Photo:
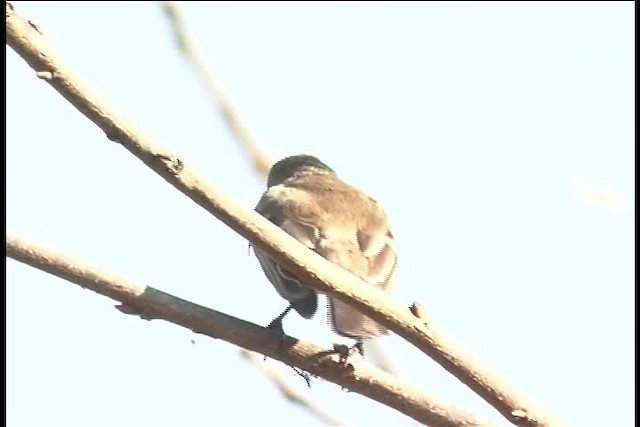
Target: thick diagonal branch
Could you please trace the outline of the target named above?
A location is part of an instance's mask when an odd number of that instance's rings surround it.
[[[211,309],[203,307],[150,287],[139,284],[88,265],[78,260],[51,251],[16,236],[8,235],[6,243],[7,256],[31,266],[123,303],[120,309],[124,312],[137,314],[146,319],[162,319],[214,338],[218,338],[249,350],[255,351],[306,371],[313,375],[318,376],[391,407],[423,423],[435,426],[471,426],[487,424],[458,409],[441,404],[434,398],[426,395],[414,387],[383,371],[373,367],[358,357],[351,357],[345,362],[337,355],[305,342],[286,336],[281,342],[281,336],[273,331]]]
[[[330,294],[376,320],[414,345],[472,389],[514,424],[528,427],[558,424],[503,380],[469,356],[456,345],[412,314],[408,309],[373,287],[368,286],[358,278],[326,260],[300,243],[263,217],[239,203],[218,189],[206,184],[174,154],[160,147],[147,135],[131,123],[92,89],[71,72],[54,53],[50,45],[33,24],[25,21],[16,15],[11,4],[7,2],[6,43],[15,51],[48,83],[83,114],[104,131],[108,138],[118,142],[177,189],[259,248],[266,252],[305,283],[321,292]]]

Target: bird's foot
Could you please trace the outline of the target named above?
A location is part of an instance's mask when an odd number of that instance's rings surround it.
[[[271,321],[267,327],[269,329],[279,332],[280,334],[284,336],[285,334],[283,328],[283,323],[282,323],[284,318],[289,312],[292,308],[290,304],[281,314]]]
[[[268,324],[267,328],[273,331],[279,332],[281,335],[285,335],[283,328],[283,326],[282,317],[279,316]]]
[[[343,344],[334,344],[334,352],[340,356],[340,358],[344,361],[357,352],[362,357],[364,357],[364,347],[362,341],[358,340],[355,344],[349,347]]]
[[[279,347],[284,346],[285,340],[286,335],[283,329],[283,319],[293,307],[289,306],[278,316],[274,319],[268,324],[267,328],[277,334],[279,338]],[[263,359],[266,360],[266,355]]]
[[[365,352],[364,350],[364,346],[362,341],[358,340],[354,345],[349,348],[349,350],[350,354],[354,354],[356,351],[360,353],[361,357],[365,358],[364,357]]]

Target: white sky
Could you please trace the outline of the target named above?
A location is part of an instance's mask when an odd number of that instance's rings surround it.
[[[407,304],[420,300],[435,324],[482,361],[573,426],[629,425],[633,422],[634,276],[634,6],[632,2],[450,3],[184,3],[184,13],[200,48],[274,157],[303,152],[317,155],[348,181],[384,203],[401,251],[396,297]],[[167,184],[105,135],[40,79],[14,52],[7,48],[7,230],[186,299],[265,326],[286,305],[263,276],[245,241]],[[9,259],[7,263],[7,424],[11,426],[110,426],[320,425],[314,418],[287,403],[264,375],[239,358],[237,348],[160,321],[145,322],[114,310],[112,301]],[[175,47],[165,18],[156,3],[14,2],[19,14],[38,23],[72,69],[214,184],[253,207],[264,188]],[[394,335],[382,341],[400,374],[428,392],[504,427],[509,424],[495,411],[427,357]],[[395,411],[319,379],[308,389],[289,367],[277,366],[299,390],[353,426],[411,426],[415,422]],[[292,315],[285,322],[286,332],[321,345],[340,340],[326,328],[324,307],[311,322]]]

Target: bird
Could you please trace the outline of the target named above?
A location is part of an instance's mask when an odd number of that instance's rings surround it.
[[[362,279],[368,284],[390,293],[392,289],[397,266],[397,253],[395,241],[384,210],[376,200],[340,179],[334,170],[314,156],[306,154],[287,156],[273,164],[268,173],[266,189],[254,210],[324,258]],[[272,259],[262,250],[254,247],[254,252],[264,273],[280,296],[289,302],[288,307],[270,323],[269,327],[279,329],[283,335],[282,320],[293,308],[302,318],[310,319],[316,314],[318,303],[318,293]],[[363,341],[387,334],[388,330],[367,316],[336,298],[328,296],[328,324],[334,332],[341,336],[356,340],[354,347],[364,354]]]

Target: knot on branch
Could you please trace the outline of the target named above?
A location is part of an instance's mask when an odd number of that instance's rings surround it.
[[[429,319],[425,309],[423,305],[418,302],[414,302],[409,308],[410,312],[417,318],[424,322],[425,326],[429,323]]]
[[[170,155],[160,154],[155,154],[155,158],[159,160],[171,174],[176,176],[183,171],[184,167],[184,163],[178,158]]]

